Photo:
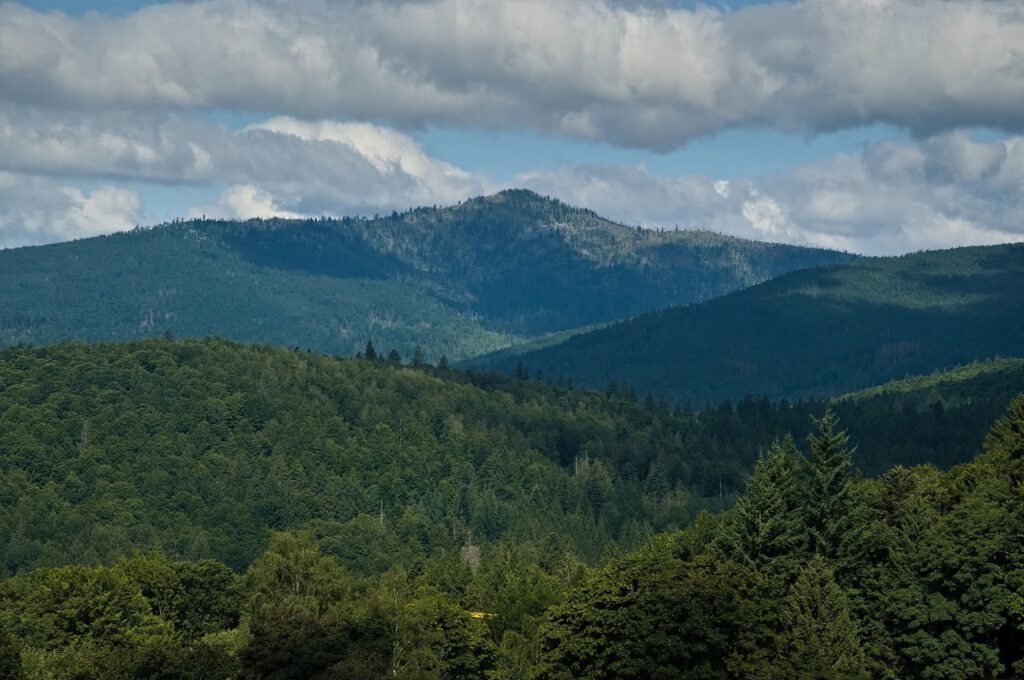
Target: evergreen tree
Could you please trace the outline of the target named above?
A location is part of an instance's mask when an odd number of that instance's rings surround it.
[[[387,359],[388,363],[395,365],[401,364],[401,356],[397,349],[391,349],[388,354]]]
[[[848,445],[847,432],[837,430],[838,419],[829,407],[822,417],[813,419],[817,432],[809,437],[811,453],[808,469],[807,529],[809,545],[812,553],[819,553],[826,557],[833,558],[838,554],[849,519],[849,484],[851,476],[853,451]]]
[[[803,503],[803,492],[800,483],[804,463],[791,437],[786,437],[783,441],[773,444],[767,455],[759,459],[747,486],[746,494],[737,503],[716,540],[717,547],[728,557],[792,578],[806,554],[806,542],[800,510]]]
[[[985,438],[985,450],[990,451],[997,451],[1016,461],[1024,460],[1024,393],[1012,400],[1005,413],[994,425]]]
[[[846,596],[835,580],[832,570],[820,555],[816,555],[800,571],[787,602],[786,617],[789,628],[789,637],[784,656],[793,664],[793,677],[802,680],[851,680],[869,677],[865,670],[865,657],[858,634],[858,626],[851,616]]]
[[[363,354],[364,358],[371,361],[376,360],[380,357],[379,356],[375,349],[373,344],[371,340],[368,340],[365,347]]]
[[[521,380],[528,380],[529,376],[527,370],[521,360],[516,364],[515,373],[515,378]]]
[[[442,354],[438,363],[438,369],[445,371],[449,370],[449,362],[446,354]]]
[[[422,347],[418,344],[416,344],[413,349],[411,359],[411,365],[416,368],[422,367],[425,363],[425,356]]]

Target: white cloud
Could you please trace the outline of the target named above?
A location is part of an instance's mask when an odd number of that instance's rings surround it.
[[[401,126],[440,124],[533,130],[638,147],[669,149],[728,127],[759,126],[814,132],[883,121],[927,134],[954,127],[986,126],[1015,132],[1024,127],[1024,3],[963,0],[808,0],[751,6],[736,12],[704,6],[692,10],[596,0],[289,0],[207,0],[157,4],[121,18],[91,13],[77,19],[54,13],[41,14],[14,3],[0,3],[0,99],[19,104],[79,110],[225,110],[272,111],[301,118],[375,120]],[[144,164],[152,146],[112,149]]]
[[[744,237],[842,249],[867,254],[889,254],[970,244],[989,244],[1024,240],[1024,137],[982,143],[961,132],[949,132],[916,142],[885,142],[869,148],[861,155],[840,154],[829,160],[764,177],[724,182],[701,176],[667,177],[653,175],[642,168],[583,166],[525,173],[516,178],[520,185],[588,207],[624,222],[651,226],[705,228]]]
[[[233,185],[223,192],[215,205],[197,207],[189,210],[189,217],[197,217],[201,215],[214,218],[239,219],[266,218],[273,217],[294,218],[302,216],[283,210],[271,194],[257,187],[249,185]]]
[[[90,191],[45,178],[22,176],[0,170],[0,248],[60,241],[125,230],[141,223],[143,219],[142,202],[136,192],[112,186],[101,186]]]
[[[448,163],[429,156],[416,140],[398,131],[369,124],[301,121],[288,117],[277,117],[237,132],[178,115],[130,114],[70,114],[0,105],[0,170],[60,177],[100,178],[163,184],[186,183],[248,187],[273,194],[276,212],[309,215],[370,212],[428,204],[454,202],[483,191],[482,181]],[[253,208],[256,193],[246,202]]]

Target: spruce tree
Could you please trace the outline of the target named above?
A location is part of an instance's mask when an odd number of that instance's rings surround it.
[[[808,469],[808,496],[806,508],[806,520],[809,546],[812,553],[817,552],[828,558],[837,557],[849,517],[849,484],[851,476],[853,451],[848,445],[848,433],[837,429],[838,420],[834,412],[828,407],[822,417],[814,420],[817,432],[809,437],[811,453]]]
[[[827,562],[817,554],[801,570],[787,600],[785,617],[789,626],[789,637],[784,654],[793,666],[792,677],[809,680],[851,680],[869,677],[865,669],[865,656],[859,637],[858,627],[850,612],[846,596],[835,580],[833,573]]]
[[[422,347],[418,344],[416,344],[413,349],[411,357],[411,365],[416,368],[422,367],[425,363],[424,353]]]
[[[363,354],[364,358],[372,361],[378,359],[379,357],[378,353],[377,353],[371,340],[368,340],[365,347]]]
[[[806,539],[800,511],[803,501],[800,480],[804,463],[792,438],[788,437],[772,445],[767,455],[760,458],[748,483],[746,493],[737,503],[723,527],[716,541],[719,550],[731,558],[781,575],[788,580],[795,576],[798,565],[806,558]]]
[[[521,380],[528,380],[529,378],[527,370],[522,362],[523,361],[518,361],[515,368],[515,378]]]

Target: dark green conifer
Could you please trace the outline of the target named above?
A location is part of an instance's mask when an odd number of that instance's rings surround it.
[[[828,407],[822,417],[814,420],[817,432],[809,437],[811,453],[808,469],[808,496],[806,510],[806,518],[809,546],[812,553],[816,552],[833,559],[838,553],[843,536],[848,524],[849,510],[849,483],[851,478],[853,450],[848,446],[847,432],[838,430],[838,420],[834,412]]]
[[[858,627],[850,612],[846,596],[835,580],[833,573],[826,560],[816,554],[800,571],[787,602],[786,617],[789,628],[788,648],[784,655],[794,667],[791,677],[803,680],[852,680],[869,678],[865,668],[865,656],[859,637]]]
[[[786,437],[783,441],[774,443],[767,454],[759,459],[747,486],[746,494],[740,499],[724,525],[716,542],[720,550],[730,558],[792,578],[806,555],[806,538],[800,510],[804,499],[800,483],[804,463],[791,437]]]

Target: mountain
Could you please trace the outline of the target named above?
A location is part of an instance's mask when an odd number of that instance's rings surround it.
[[[786,399],[843,394],[907,375],[921,374],[995,356],[1024,355],[1024,245],[1020,244],[917,253],[899,257],[865,259],[843,265],[796,272],[706,303],[658,311],[571,338],[554,346],[503,358],[491,366],[510,374],[521,361],[532,375],[541,370],[545,376],[572,378],[575,384],[603,388],[613,381],[626,381],[641,394],[649,390],[675,400],[736,399],[748,393]]]
[[[844,253],[747,241],[700,231],[659,231],[626,227],[584,210],[522,190],[512,190],[443,208],[422,208],[372,219],[258,220],[243,222],[195,220],[62,244],[0,251],[0,345],[41,344],[67,339],[97,341],[130,340],[164,333],[194,337],[211,335],[351,355],[372,339],[383,352],[395,347],[406,357],[418,343],[433,360],[444,354],[453,359],[468,357],[555,332],[622,319],[649,310],[707,299],[798,269],[854,260]]]

